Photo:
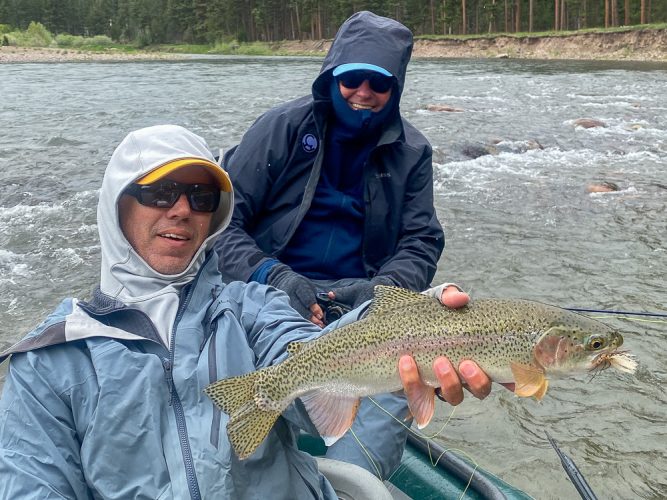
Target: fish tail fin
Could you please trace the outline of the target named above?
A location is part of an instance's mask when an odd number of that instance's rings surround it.
[[[255,406],[251,407],[249,405],[244,407],[235,415],[231,417],[227,425],[227,435],[236,453],[241,460],[246,459],[257,449],[267,436],[281,413],[280,411],[270,410],[262,410]]]
[[[250,402],[254,405],[255,387],[259,372],[252,372],[244,375],[219,380],[206,387],[204,391],[221,410],[231,416],[238,412]]]
[[[220,380],[209,385],[204,391],[222,411],[228,414],[230,418],[227,427],[227,435],[236,453],[240,459],[244,459],[252,454],[267,436],[282,411],[277,410],[260,408],[256,402],[256,389],[263,373],[259,371],[244,375]]]

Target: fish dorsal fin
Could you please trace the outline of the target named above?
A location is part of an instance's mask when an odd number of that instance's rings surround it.
[[[545,376],[545,373],[543,369],[535,366],[516,363],[509,364],[515,380],[515,395],[522,397],[528,397],[533,396],[540,401],[545,394],[548,387],[548,381]]]
[[[413,291],[398,287],[382,285],[377,285],[374,289],[374,298],[368,310],[367,317],[385,312],[389,312],[411,303],[422,301],[432,301],[433,298]]]
[[[351,396],[343,394],[335,394],[315,391],[300,397],[307,411],[310,418],[328,447],[340,439],[351,426],[356,416],[360,401],[358,397]]]
[[[307,342],[303,342],[293,341],[288,344],[287,349],[286,349],[289,356],[292,356],[296,354],[301,351],[306,343]]]

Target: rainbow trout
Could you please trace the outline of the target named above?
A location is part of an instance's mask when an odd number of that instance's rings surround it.
[[[288,346],[289,357],[281,363],[244,375],[217,381],[204,390],[218,407],[230,416],[227,428],[228,438],[240,459],[247,458],[262,442],[283,410],[297,398],[301,398],[314,424],[328,445],[340,438],[353,423],[361,397],[402,389],[397,360],[406,353],[413,356],[424,380],[430,387],[410,409],[420,429],[428,424],[434,414],[434,388],[439,385],[431,364],[437,356],[447,356],[456,367],[463,359],[472,359],[496,382],[515,383],[515,394],[540,400],[548,389],[547,373],[562,374],[614,366],[622,371],[633,372],[637,365],[630,355],[618,350],[623,341],[622,336],[604,324],[584,316],[557,307],[523,300],[478,299],[462,309],[447,309],[435,298],[394,287],[376,286],[374,299],[363,319],[336,329],[310,342],[293,343]]]

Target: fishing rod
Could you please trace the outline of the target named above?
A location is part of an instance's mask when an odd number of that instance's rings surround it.
[[[583,500],[597,500],[596,496],[583,476],[571,458],[564,453],[557,445],[548,432],[544,431],[548,440],[560,458],[562,466],[573,484]]]
[[[564,308],[567,310],[575,312],[601,313],[606,314],[624,315],[631,316],[644,316],[663,317],[667,318],[667,313],[660,313],[638,312],[627,311],[611,310],[604,310],[581,308]]]

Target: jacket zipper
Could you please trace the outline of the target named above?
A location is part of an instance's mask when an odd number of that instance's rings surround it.
[[[169,358],[163,362],[170,392],[170,404],[173,409],[176,421],[179,438],[189,492],[192,500],[201,500],[201,495],[194,467],[194,462],[189,442],[186,422],[184,410],[174,384],[173,377],[175,335],[178,325],[189,302],[192,290],[194,290],[197,276],[188,288],[187,294],[185,299],[179,308],[172,331],[169,352]]]

